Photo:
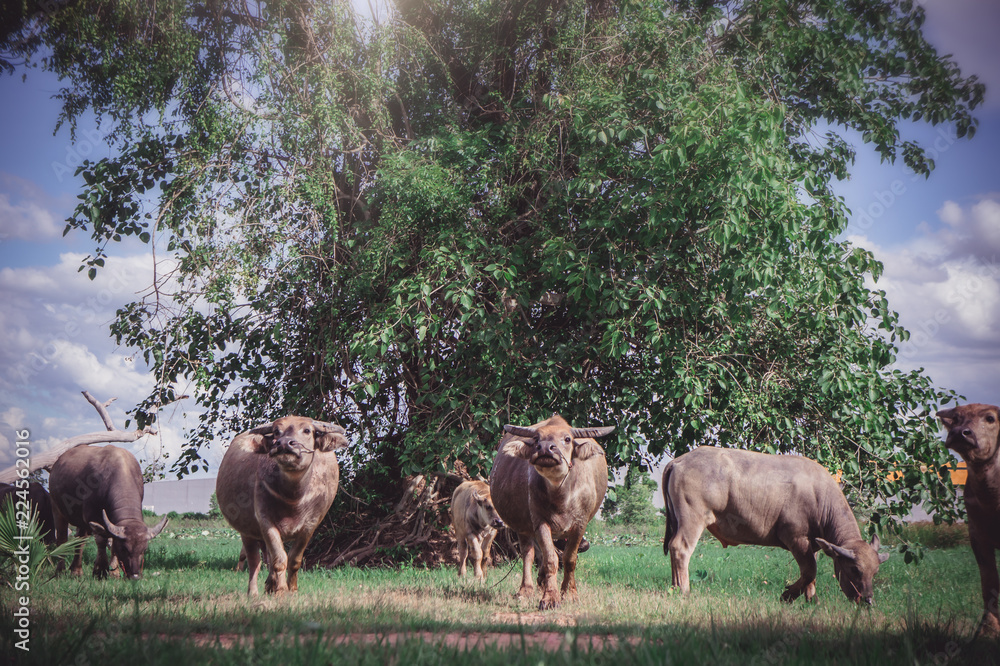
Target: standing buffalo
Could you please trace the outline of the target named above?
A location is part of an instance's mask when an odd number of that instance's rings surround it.
[[[485,481],[474,480],[462,482],[452,495],[451,511],[453,528],[458,544],[458,576],[465,576],[467,557],[471,549],[475,580],[484,582],[491,549],[498,529],[503,527],[503,523],[492,502],[489,485]]]
[[[269,573],[265,583],[266,593],[280,593],[297,590],[297,575],[301,566],[303,553],[316,528],[329,510],[338,489],[339,467],[334,451],[348,445],[343,427],[303,417],[288,416],[238,435],[231,443],[220,465],[216,491],[220,508],[225,518],[241,535],[246,555],[249,574],[248,595],[258,595],[257,578],[261,565],[261,546],[265,547],[268,558]],[[287,554],[284,547],[286,541],[293,542]]]
[[[51,469],[49,483],[57,543],[64,543],[68,536],[68,525],[76,525],[78,537],[94,533],[98,553],[93,572],[99,579],[108,576],[109,564],[106,548],[109,539],[113,556],[120,563],[126,576],[133,579],[141,578],[147,544],[164,529],[168,521],[166,517],[155,527],[148,528],[142,518],[143,480],[139,463],[131,453],[118,446],[79,446],[62,454]],[[82,543],[71,565],[71,574],[82,574]]]
[[[33,509],[38,517],[38,523],[41,529],[43,542],[47,544],[55,544],[55,530],[53,514],[50,496],[44,486],[37,482],[26,483],[26,487],[22,488],[17,485],[27,482],[23,478],[14,485],[8,484],[0,484],[0,508],[9,496],[17,508],[22,500],[27,504],[27,508]]]
[[[503,521],[517,533],[523,562],[522,582],[517,596],[530,598],[534,591],[531,574],[535,546],[541,550],[540,583],[543,587],[539,610],[557,608],[562,598],[577,600],[575,576],[578,549],[587,526],[601,505],[607,489],[607,465],[603,449],[594,439],[611,433],[615,427],[573,428],[558,414],[546,420],[529,427],[506,425],[491,474],[490,485],[495,506]],[[560,595],[556,579],[560,557],[552,540],[565,537],[566,544],[563,556],[564,576]]]
[[[667,514],[664,552],[671,557],[672,583],[686,595],[689,591],[688,563],[703,530],[707,528],[724,546],[747,544],[781,547],[791,552],[800,568],[800,578],[786,588],[781,599],[790,602],[804,593],[808,601],[815,597],[816,552],[821,549],[834,560],[835,574],[845,595],[853,601],[872,602],[872,579],[889,554],[878,554],[879,540],[875,536],[870,544],[863,540],[855,518],[843,494],[829,472],[816,462],[800,456],[778,455],[702,446],[675,459],[664,469],[662,487]]]
[[[979,568],[984,609],[981,628],[985,634],[995,635],[1000,633],[1000,586],[995,551],[1000,548],[1000,407],[983,404],[969,404],[938,412],[937,416],[948,430],[946,445],[960,455],[967,464],[968,475],[964,491],[971,546]]]

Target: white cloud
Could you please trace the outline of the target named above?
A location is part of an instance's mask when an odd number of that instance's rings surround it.
[[[141,359],[131,359],[132,350],[116,347],[108,329],[118,307],[138,299],[154,280],[153,257],[149,253],[107,259],[107,265],[92,282],[85,273],[77,272],[84,255],[64,252],[54,266],[0,269],[0,336],[6,341],[0,350],[0,431],[9,444],[15,429],[30,429],[33,451],[45,451],[71,436],[103,430],[104,426],[94,408],[81,397],[84,389],[101,401],[118,398],[108,409],[117,428],[125,429],[126,412],[144,398],[153,387],[153,378]],[[179,409],[168,416],[161,428],[167,433],[174,460],[183,442],[184,414]],[[0,468],[10,463],[12,451],[0,441]],[[148,438],[133,445],[124,445],[143,457]],[[161,276],[174,266],[169,262],[161,265]]]
[[[72,199],[54,199],[33,183],[8,173],[0,172],[0,239],[47,240],[60,237],[64,227],[63,219],[67,216],[72,207]]]
[[[905,369],[924,367],[939,386],[954,389],[971,400],[996,404],[1000,399],[1000,305],[1000,202],[995,198],[987,198],[967,208],[948,200],[938,211],[938,216],[948,225],[936,233],[926,226],[922,227],[924,235],[895,248],[880,247],[864,237],[854,236],[850,240],[871,250],[886,268],[876,287],[886,291],[891,308],[899,312],[901,323],[911,332],[911,339],[900,344],[899,366]]]

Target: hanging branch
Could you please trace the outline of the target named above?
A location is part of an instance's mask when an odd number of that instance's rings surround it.
[[[114,425],[106,407],[118,398],[113,398],[103,403],[98,402],[88,391],[83,391],[83,396],[94,406],[105,425],[107,431],[78,435],[65,440],[53,449],[42,453],[32,455],[30,463],[29,471],[50,468],[62,454],[71,449],[82,445],[117,442],[133,442],[148,434],[154,435],[158,432],[149,426],[133,432],[118,430]],[[0,483],[11,483],[18,478],[18,468],[13,466],[0,471]]]

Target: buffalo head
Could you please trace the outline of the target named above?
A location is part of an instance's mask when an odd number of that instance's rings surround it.
[[[89,526],[93,532],[109,540],[111,544],[112,552],[122,567],[126,578],[137,579],[142,577],[144,562],[144,556],[150,540],[158,535],[166,526],[169,518],[165,517],[154,527],[149,528],[139,520],[135,519],[124,521],[120,524],[112,523],[105,509],[102,513],[103,523],[90,521]]]
[[[498,529],[504,527],[504,523],[497,512],[490,495],[481,493],[478,491],[474,490],[471,497],[479,511],[480,516],[493,528]]]
[[[508,455],[526,460],[532,465],[539,474],[554,483],[560,483],[569,473],[575,460],[585,460],[603,453],[602,449],[593,438],[605,436],[614,431],[615,427],[573,428],[560,416],[554,415],[546,424],[535,428],[512,425],[505,425],[504,429],[507,433],[523,439],[512,440],[503,445],[502,452]]]
[[[254,452],[268,455],[283,469],[288,471],[305,470],[311,463],[313,454],[317,451],[328,452],[343,448],[348,445],[344,428],[338,425],[319,421],[310,418],[293,416],[279,418],[272,423],[254,428],[249,432],[263,436]]]
[[[849,599],[857,603],[863,601],[870,605],[873,599],[873,577],[877,574],[880,564],[885,562],[889,557],[889,553],[879,554],[880,543],[878,537],[874,536],[871,542],[867,543],[861,540],[840,546],[819,538],[815,539],[817,545],[834,560],[834,572],[842,590]]]
[[[973,403],[938,412],[937,416],[948,431],[946,446],[956,452],[968,463],[982,463],[994,459],[1000,446],[1000,410],[997,406]]]

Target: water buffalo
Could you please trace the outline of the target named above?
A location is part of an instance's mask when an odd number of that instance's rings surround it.
[[[672,582],[686,595],[689,591],[688,562],[705,527],[726,547],[743,544],[781,547],[791,552],[800,568],[800,578],[786,588],[781,598],[789,603],[804,593],[808,601],[815,597],[816,553],[821,549],[834,560],[835,575],[844,594],[851,600],[872,603],[872,578],[889,554],[878,554],[879,540],[875,536],[870,543],[863,541],[857,522],[842,492],[829,472],[816,462],[800,456],[778,455],[704,446],[675,458],[664,470],[662,488],[667,513],[664,552],[671,558]]]
[[[535,546],[541,551],[539,582],[543,589],[539,610],[557,608],[562,598],[577,600],[575,573],[578,549],[587,526],[601,505],[607,489],[607,465],[603,449],[594,439],[611,433],[615,427],[573,428],[558,414],[548,419],[529,427],[506,425],[490,477],[490,485],[494,504],[502,520],[517,533],[523,562],[522,581],[518,596],[526,599],[534,594],[531,572]],[[565,537],[566,545],[563,557],[564,575],[560,594],[556,579],[560,557],[552,540]]]
[[[216,491],[219,505],[224,517],[241,535],[249,573],[248,595],[258,595],[257,578],[261,565],[261,547],[266,548],[269,570],[264,589],[270,594],[297,590],[297,575],[301,566],[303,553],[316,528],[329,510],[337,491],[339,480],[339,465],[334,451],[348,445],[343,427],[303,417],[288,416],[238,435],[229,446],[220,465]],[[284,547],[286,541],[293,542],[287,554]]]
[[[142,474],[138,461],[129,451],[112,445],[98,447],[86,445],[71,449],[62,454],[50,470],[49,484],[57,543],[64,543],[68,536],[68,524],[77,527],[79,537],[94,533],[98,551],[93,571],[98,578],[106,578],[110,567],[105,547],[110,540],[113,558],[117,559],[128,578],[137,579],[142,577],[144,557],[149,541],[163,530],[169,520],[165,517],[154,528],[148,528],[142,519],[142,503],[144,488]],[[82,574],[82,543],[71,565],[71,574]]]
[[[982,595],[984,606],[981,629],[985,634],[996,635],[1000,632],[1000,612],[998,608],[1000,597],[1000,586],[995,551],[1000,548],[1000,407],[983,404],[969,404],[938,412],[937,416],[948,431],[945,445],[960,455],[967,464],[968,474],[964,492],[971,546],[980,571]]]
[[[27,483],[27,479],[21,479],[13,484],[0,484],[0,508],[9,496],[15,504],[16,511],[22,510],[21,502],[25,503],[24,510],[33,509],[38,517],[38,523],[41,529],[43,542],[47,544],[55,544],[55,530],[51,499],[47,490],[38,482]]]
[[[466,571],[466,560],[471,549],[475,580],[484,582],[493,541],[499,528],[503,527],[503,523],[492,502],[489,485],[485,481],[474,480],[462,482],[452,495],[451,511],[453,528],[458,544],[458,577],[464,576]]]

